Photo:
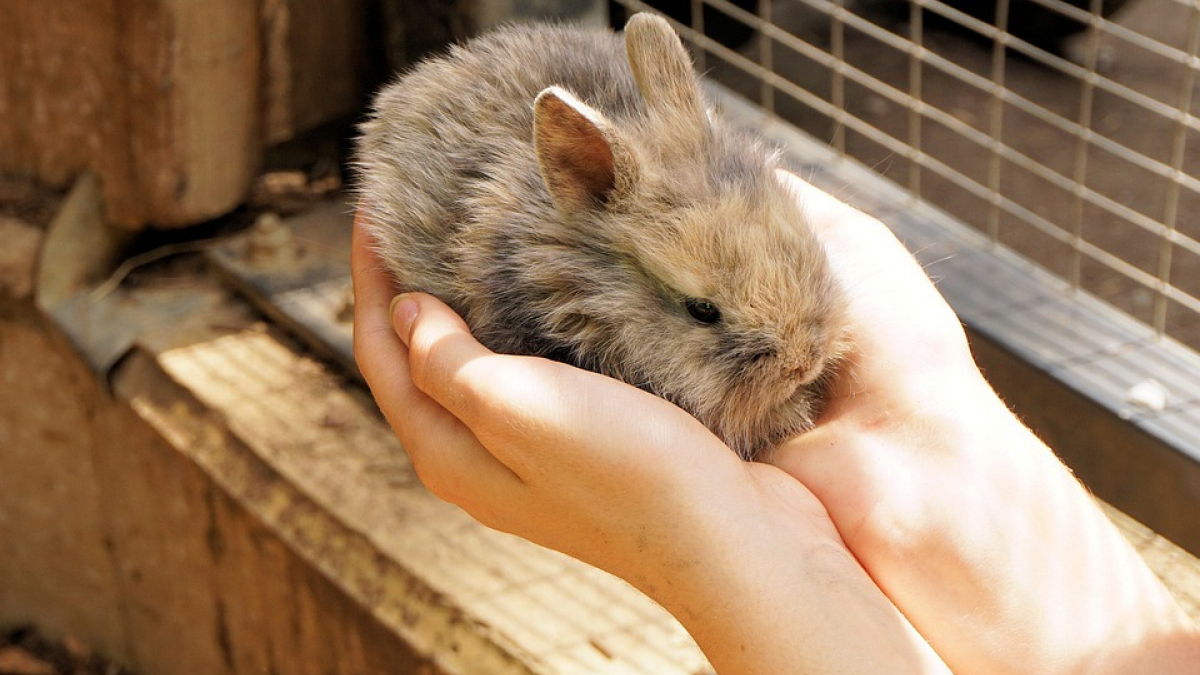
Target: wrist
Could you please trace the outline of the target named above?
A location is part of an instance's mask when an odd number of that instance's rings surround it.
[[[701,517],[693,531],[695,550],[702,553],[684,563],[658,570],[670,579],[648,593],[680,620],[722,675],[792,672],[842,672],[947,673],[939,658],[881,591],[845,547],[820,503],[792,478],[767,465],[744,465],[746,478],[719,500],[704,499]]]

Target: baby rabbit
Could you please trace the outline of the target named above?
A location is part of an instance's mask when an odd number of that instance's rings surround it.
[[[451,49],[447,55],[423,62],[380,92],[359,140],[360,199],[381,255],[402,289],[433,293],[461,314],[479,341],[495,351],[547,357],[618,378],[672,401],[699,419],[743,458],[751,459],[812,425],[832,366],[847,347],[842,296],[823,252],[791,195],[776,178],[777,156],[758,139],[710,115],[689,56],[666,20],[641,13],[629,19],[622,39],[613,33],[550,25],[510,27]]]

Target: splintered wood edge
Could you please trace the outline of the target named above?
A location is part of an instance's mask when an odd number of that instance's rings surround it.
[[[419,484],[404,453],[363,392],[348,385],[316,361],[300,355],[269,330],[241,332],[155,354],[142,348],[126,360],[115,380],[118,395],[228,493],[324,575],[447,673],[696,675],[710,670],[698,647],[670,615],[622,581],[566,557],[481,526],[459,510],[433,497]]]

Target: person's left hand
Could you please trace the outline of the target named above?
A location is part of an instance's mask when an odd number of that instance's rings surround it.
[[[386,418],[409,453],[420,478],[438,496],[460,506],[486,525],[513,533],[580,558],[623,569],[622,561],[647,556],[647,548],[657,546],[687,556],[683,517],[701,517],[678,512],[677,503],[720,492],[745,481],[746,468],[714,435],[682,410],[650,394],[600,375],[544,359],[494,354],[475,341],[460,318],[434,297],[417,293],[405,297],[388,311],[394,295],[389,279],[360,226],[354,231],[355,357]],[[800,494],[796,505],[817,515],[824,511],[808,494]],[[716,511],[706,517],[727,517]]]

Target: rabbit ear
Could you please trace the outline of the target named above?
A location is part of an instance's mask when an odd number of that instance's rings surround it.
[[[697,78],[689,55],[678,36],[665,19],[648,13],[639,13],[629,19],[625,28],[625,41],[627,54],[638,88],[652,111],[661,115],[682,117],[682,122],[689,125],[707,125],[707,120]]]
[[[602,115],[567,91],[558,87],[551,87],[542,91],[534,104],[534,140],[536,153],[542,176],[556,204],[562,209],[571,212],[604,205],[617,193],[627,190],[635,177],[634,163],[618,133]]]

